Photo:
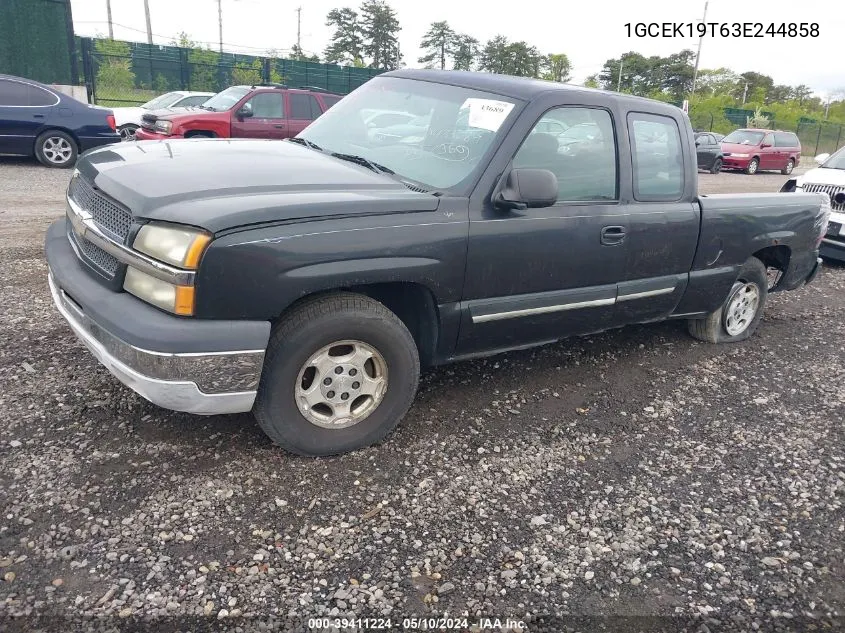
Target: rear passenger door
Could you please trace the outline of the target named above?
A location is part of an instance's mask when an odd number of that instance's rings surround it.
[[[691,201],[696,197],[697,180],[695,166],[688,164],[694,153],[688,142],[686,130],[675,117],[630,111],[627,115],[627,133],[631,151],[632,178],[630,191],[624,194],[631,197],[627,209],[628,226],[623,274],[619,277],[618,294],[615,309],[615,323],[621,325],[664,318],[674,310],[684,292],[698,241],[700,211],[697,203]]]
[[[288,118],[289,136],[294,137],[303,130],[314,120],[322,114],[322,110],[316,98],[312,95],[307,93],[289,92],[288,94],[289,114]]]
[[[29,155],[33,153],[35,139],[44,128],[55,106],[59,101],[57,96],[39,87],[17,80],[0,78],[0,153]]]

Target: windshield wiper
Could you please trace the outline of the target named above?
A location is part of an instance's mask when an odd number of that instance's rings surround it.
[[[304,138],[296,137],[292,137],[287,139],[289,142],[293,142],[310,148],[321,152],[324,150],[320,146]]]
[[[335,152],[333,152],[329,155],[349,162],[353,162],[366,167],[377,173],[383,173],[391,175],[396,174],[393,170],[372,161],[362,156]]]

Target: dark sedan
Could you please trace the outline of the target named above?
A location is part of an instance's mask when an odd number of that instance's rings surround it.
[[[698,168],[715,174],[721,171],[723,156],[720,141],[722,136],[709,132],[697,132],[695,135],[695,140],[697,156]]]
[[[34,156],[43,164],[49,167],[65,168],[72,167],[80,153],[93,148],[120,141],[120,135],[116,132],[114,116],[111,110],[88,105],[74,99],[46,85],[27,79],[0,74],[0,154]]]

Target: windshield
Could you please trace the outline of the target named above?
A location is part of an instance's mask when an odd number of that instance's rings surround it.
[[[758,146],[764,137],[764,132],[744,130],[736,130],[722,139],[721,143],[727,143]]]
[[[223,111],[228,110],[241,100],[246,95],[250,92],[250,88],[240,87],[230,87],[215,95],[202,104],[203,108],[215,111]]]
[[[843,148],[834,153],[820,165],[825,168],[845,170],[845,146]]]
[[[180,93],[170,92],[159,96],[147,102],[139,107],[150,110],[167,108],[174,103],[181,97]]]
[[[494,94],[456,86],[392,77],[378,77],[369,81],[349,95],[307,127],[298,137],[313,143],[328,152],[356,155],[388,168],[401,178],[409,180],[431,189],[446,189],[457,185],[472,176],[483,162],[484,157],[515,114],[517,101]],[[378,112],[406,112],[415,117],[407,123],[377,128],[369,127],[365,121]]]

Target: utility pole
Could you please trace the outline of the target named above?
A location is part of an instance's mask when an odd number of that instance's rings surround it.
[[[152,33],[150,13],[149,4],[149,0],[144,0],[144,5],[146,21],[147,36],[148,44],[151,45],[153,44],[153,38]]]
[[[696,87],[697,75],[699,67],[700,54],[704,36],[702,35],[699,40],[695,63],[693,80],[692,85],[691,97],[694,95]],[[706,17],[709,1],[705,2],[704,12],[702,20],[702,24],[706,24]]]
[[[303,58],[302,57],[301,38],[301,14],[302,8],[301,6],[296,9],[297,15],[297,54],[299,59]]]
[[[107,16],[109,37],[110,41],[114,39],[113,32],[112,13],[111,6],[111,0],[106,0]]]
[[[624,62],[624,58],[620,57],[620,66],[618,76],[617,88],[617,92],[621,92],[622,70],[623,70]]]
[[[223,51],[223,31],[222,8],[222,0],[217,0],[218,8],[219,35],[219,51],[222,55]]]
[[[749,82],[745,81],[743,96],[742,102],[743,106],[746,102],[747,95],[748,89],[748,83]]]

